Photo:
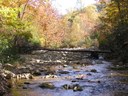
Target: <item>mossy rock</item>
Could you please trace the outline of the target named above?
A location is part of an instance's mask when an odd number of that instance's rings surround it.
[[[41,84],[40,83],[39,87],[44,89],[45,88],[50,89],[54,89],[56,87],[50,82],[45,82]]]

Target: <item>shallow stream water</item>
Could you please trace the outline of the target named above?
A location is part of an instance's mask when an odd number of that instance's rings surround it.
[[[83,65],[76,64],[68,65],[68,64],[64,66],[62,65],[58,65],[54,66],[54,70],[56,71],[55,78],[44,78],[46,75],[43,74],[40,76],[35,77],[33,80],[28,80],[22,81],[22,83],[27,82],[31,83],[29,84],[21,84],[21,86],[17,85],[17,86],[15,89],[17,92],[19,96],[128,96],[128,74],[125,70],[125,72],[121,71],[115,71],[110,69],[109,67],[112,66],[111,62],[109,62],[102,60],[92,60],[92,64],[88,65],[82,64]],[[74,91],[70,89],[67,89],[67,90],[62,87],[64,84],[68,84],[70,85],[75,84],[79,84],[82,88],[84,90],[80,91]],[[51,82],[55,87],[54,89],[40,88],[39,85],[44,82]],[[61,74],[60,71],[64,71],[69,72],[65,74]],[[23,88],[24,87],[26,88]]]

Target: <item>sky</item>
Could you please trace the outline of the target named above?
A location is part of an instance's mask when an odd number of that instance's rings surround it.
[[[63,15],[66,14],[66,13],[79,8],[81,6],[85,7],[91,4],[97,3],[96,2],[96,0],[51,0],[52,2],[53,7],[57,9],[59,12],[59,13]],[[77,2],[79,1],[83,2],[81,3]]]

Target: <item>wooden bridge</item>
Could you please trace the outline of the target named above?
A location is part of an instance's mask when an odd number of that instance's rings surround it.
[[[104,54],[113,53],[109,50],[96,50],[82,49],[54,49],[46,48],[42,48],[42,50],[53,51],[60,51],[73,52],[80,52],[92,54],[90,56],[96,59],[100,58],[99,57],[99,54],[103,53],[101,54],[106,53]]]
[[[60,51],[73,52],[80,52],[93,53],[111,53],[111,51],[107,50],[96,50],[82,49],[54,49],[46,48],[42,48],[42,50],[53,51]]]

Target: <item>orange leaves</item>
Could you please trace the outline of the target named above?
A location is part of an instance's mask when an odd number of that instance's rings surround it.
[[[52,7],[49,2],[47,2],[39,6],[38,10],[37,11],[37,15],[35,17],[35,21],[36,21],[39,28],[39,33],[41,38],[45,38],[43,39],[42,40],[42,45],[46,46],[47,47],[52,46],[59,45],[61,41],[63,30],[61,30],[62,28],[61,29],[62,24],[61,26],[61,21],[56,12]]]

